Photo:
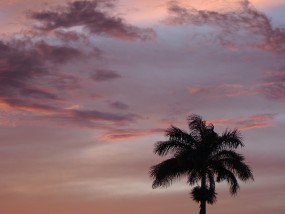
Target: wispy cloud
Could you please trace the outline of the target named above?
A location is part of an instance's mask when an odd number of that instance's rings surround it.
[[[66,46],[58,46],[49,44],[43,41],[42,41],[35,44],[34,49],[43,59],[51,61],[55,63],[64,63],[70,60],[71,59],[80,59],[80,56],[81,58],[83,54],[80,49]]]
[[[127,104],[120,101],[115,101],[113,102],[109,102],[109,104],[112,108],[120,110],[126,110],[130,108],[128,104],[127,106]]]
[[[34,80],[39,79],[44,76],[49,76],[52,72],[50,63],[62,63],[68,59],[72,59],[76,56],[80,55],[80,52],[67,47],[54,46],[50,46],[44,43],[39,44],[44,50],[40,50],[36,43],[35,45],[29,40],[13,40],[5,43],[1,41],[0,46],[0,56],[1,54],[0,69],[1,74],[0,81],[0,89],[1,87],[0,97],[2,100],[25,95],[25,100],[30,98],[53,99],[57,98],[57,95],[52,92],[52,90],[48,91],[45,86],[38,84],[31,84]],[[66,56],[62,56],[58,59],[55,57],[60,53],[67,51],[67,50],[71,51]]]
[[[55,102],[53,102],[53,105],[45,102],[41,103],[32,102],[32,101],[14,98],[7,98],[5,99],[0,99],[0,106],[2,110],[13,111],[22,111],[30,114],[29,118],[36,123],[40,120],[41,121],[45,120],[46,122],[50,121],[52,123],[56,125],[63,125],[87,127],[92,128],[96,127],[104,130],[108,129],[107,123],[109,126],[116,125],[121,126],[130,124],[135,122],[142,117],[136,114],[128,113],[123,114],[97,110],[90,110],[75,108],[65,108],[59,105]]]
[[[22,99],[15,96],[14,99],[12,96],[11,98],[5,97],[1,97],[0,102],[0,104],[1,108],[12,111],[24,111],[34,113],[43,113],[48,114],[56,112],[59,110],[58,108],[52,105],[48,104],[45,103],[47,102],[35,102],[35,100]]]
[[[100,137],[101,140],[108,141],[119,141],[131,139],[136,138],[140,138],[145,137],[151,135],[164,133],[166,131],[163,129],[115,129],[117,130],[113,130],[109,131]]]
[[[112,37],[121,39],[126,40],[150,40],[154,38],[155,34],[153,30],[149,28],[140,28],[127,23],[121,18],[116,16],[109,12],[115,6],[113,1],[109,0],[105,1],[99,0],[92,0],[88,1],[84,0],[75,1],[69,2],[64,6],[60,6],[46,10],[36,12],[32,11],[27,15],[32,19],[37,21],[38,23],[36,26],[37,29],[43,31],[49,31],[61,29],[70,29],[73,27],[80,27],[84,29],[89,33],[96,35],[100,35]]]
[[[219,126],[231,126],[231,127],[235,126],[235,127],[240,129],[241,130],[246,130],[253,129],[270,127],[274,125],[273,121],[276,114],[260,114],[256,115],[253,115],[248,117],[230,118],[226,118],[210,120],[209,122]]]
[[[13,38],[7,41],[0,41],[0,54],[1,58],[0,63],[0,105],[2,109],[13,112],[24,112],[26,116],[40,118],[60,124],[82,125],[86,127],[103,127],[103,124],[97,124],[107,122],[115,124],[126,124],[134,122],[141,117],[131,113],[121,114],[102,111],[94,107],[90,108],[67,109],[73,102],[68,95],[74,90],[79,91],[83,89],[80,83],[88,78],[89,73],[87,70],[80,79],[75,73],[65,71],[61,68],[69,63],[81,60],[85,60],[92,56],[96,58],[98,57],[97,53],[94,55],[86,53],[83,49],[74,47],[70,44],[62,43],[60,41],[48,42],[41,38],[40,40],[28,38],[21,39],[17,38]],[[99,69],[90,77],[96,81],[107,81],[122,77],[117,72],[109,70]],[[121,103],[112,103],[113,107],[120,108],[127,108]]]
[[[99,82],[112,80],[114,79],[121,78],[121,76],[118,72],[111,70],[100,69],[96,70],[92,75],[91,73],[91,78],[95,81],[99,81]]]
[[[285,28],[279,27],[273,27],[270,18],[265,14],[259,11],[247,0],[243,0],[235,10],[222,12],[218,11],[201,10],[193,8],[186,8],[179,5],[176,1],[172,1],[169,6],[169,12],[170,14],[166,21],[168,24],[176,25],[189,24],[199,26],[208,26],[215,27],[221,31],[220,37],[222,44],[229,45],[237,47],[241,45],[245,47],[249,46],[273,52],[285,52]]]
[[[93,110],[72,110],[68,112],[71,113],[69,114],[79,119],[94,120],[99,120],[115,122],[134,122],[137,118],[138,120],[139,116],[134,114],[120,114],[104,112]]]
[[[259,93],[259,91],[257,87],[255,86],[247,87],[243,85],[239,84],[221,84],[223,85],[207,86],[191,86],[188,88],[190,93],[193,94],[206,94],[216,96],[225,96],[229,97],[246,96],[255,95]]]
[[[264,82],[263,91],[266,96],[271,99],[275,100],[279,100],[285,103],[285,69],[283,68],[280,69],[271,71],[269,71],[265,72],[264,78]]]
[[[249,96],[262,96],[270,100],[281,101],[279,102],[285,103],[285,87],[284,82],[285,84],[284,76],[285,78],[285,73],[282,69],[278,71],[265,72],[264,78],[264,82],[250,86],[239,84],[226,84],[206,86],[202,85],[195,85],[188,87],[189,92],[191,95],[195,95],[199,96],[201,95],[209,97],[230,97],[235,98]]]

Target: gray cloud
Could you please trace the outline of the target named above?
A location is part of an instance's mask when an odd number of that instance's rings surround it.
[[[114,113],[103,111],[98,110],[74,109],[68,109],[58,108],[48,109],[48,106],[32,106],[41,110],[49,111],[48,115],[43,114],[34,117],[35,121],[39,121],[43,120],[48,121],[56,125],[73,126],[87,128],[97,128],[103,130],[110,130],[111,127],[115,127],[119,126],[120,127],[128,125],[135,122],[141,118],[139,115],[130,113],[124,114]]]
[[[265,73],[264,79],[266,83],[285,83],[285,67],[275,70],[271,71],[269,71]]]
[[[41,84],[36,83],[45,77],[56,76],[57,65],[63,64],[71,60],[79,59],[85,55],[78,49],[72,47],[59,45],[51,45],[43,41],[35,43],[28,39],[22,40],[13,39],[6,42],[0,41],[0,54],[1,58],[0,65],[0,90],[1,88],[0,97],[13,97],[25,95],[25,99],[32,98],[37,98],[54,99],[58,97],[51,92],[48,92],[45,88],[47,83]]]
[[[95,110],[73,110],[69,113],[77,118],[82,119],[93,120],[117,122],[123,122],[121,123],[130,122],[134,122],[137,118],[138,120],[139,116],[134,114],[120,114],[104,112],[99,111]]]
[[[94,128],[95,127],[103,129],[108,129],[105,123],[112,124],[116,124],[125,125],[136,122],[137,120],[142,118],[139,115],[130,113],[122,114],[103,111],[97,110],[76,109],[72,109],[64,108],[56,102],[36,102],[15,97],[16,98],[1,98],[1,102],[7,104],[5,105],[15,110],[36,113],[40,113],[39,116],[35,116],[34,119],[35,119],[34,123],[37,123],[37,121],[47,120],[57,124],[86,127]]]
[[[48,117],[43,116],[42,118],[51,119],[56,122],[65,124],[70,123],[74,125],[79,124],[89,127],[99,127],[98,123],[107,122],[125,124],[135,122],[140,116],[133,114],[116,114],[97,110],[75,109],[69,109],[64,107],[64,102],[68,101],[65,97],[57,95],[64,93],[63,90],[76,88],[78,89],[80,83],[78,78],[72,75],[64,74],[57,70],[57,66],[78,58],[83,56],[80,50],[67,46],[61,46],[51,45],[43,41],[34,43],[30,40],[12,40],[8,42],[0,42],[0,100],[1,104],[16,111],[23,111],[33,113],[48,113]],[[92,78],[97,81],[104,81],[121,77],[116,72],[107,70],[97,70]],[[114,103],[115,107],[121,108],[126,107],[121,103]],[[53,80],[52,82],[47,80]]]
[[[86,127],[99,127],[104,126],[104,123],[125,124],[134,122],[141,117],[134,114],[119,114],[102,111],[92,108],[87,110],[67,98],[74,93],[75,97],[79,89],[83,89],[81,83],[88,74],[79,76],[73,73],[73,70],[69,71],[68,63],[92,57],[96,59],[100,59],[102,51],[94,46],[84,33],[80,33],[69,28],[77,26],[81,26],[86,29],[91,33],[106,35],[123,39],[133,40],[138,39],[144,40],[153,33],[151,29],[141,29],[131,25],[126,24],[122,19],[110,15],[102,9],[110,9],[115,5],[110,1],[101,1],[75,1],[67,3],[67,5],[52,10],[48,10],[40,12],[30,12],[30,17],[41,22],[43,24],[37,32],[32,37],[26,36],[20,33],[18,38],[13,36],[5,41],[0,41],[0,102],[2,106],[10,110],[20,112],[25,112],[26,117],[39,117],[59,123],[88,126]],[[97,69],[90,77],[95,81],[106,81],[116,79],[122,76],[115,71],[102,69]],[[128,109],[128,105],[118,102],[110,104],[113,108],[122,109]],[[53,31],[47,35],[46,31]],[[88,44],[83,47],[82,44]]]
[[[56,37],[65,42],[73,42],[82,41],[86,43],[90,42],[89,41],[88,37],[85,34],[73,31],[56,30],[54,33]]]
[[[266,72],[264,76],[264,83],[260,88],[264,95],[270,99],[275,100],[282,101],[280,102],[285,102],[285,68],[281,68],[276,70]]]
[[[124,103],[119,101],[114,101],[116,102],[110,102],[109,105],[113,108],[121,110],[125,110],[129,109],[129,106],[128,105]]]
[[[121,78],[121,75],[119,74],[115,71],[109,70],[99,69],[95,71],[91,76],[91,78],[95,81],[106,81],[115,79],[120,78]]]
[[[2,104],[4,103],[8,106],[14,110],[21,110],[35,112],[56,112],[59,110],[58,108],[48,104],[31,101],[26,99],[22,99],[17,97],[7,98],[9,97],[1,97],[0,102],[1,100]]]
[[[43,42],[36,43],[35,46],[35,51],[42,57],[46,60],[48,60],[55,63],[64,63],[70,60],[71,59],[79,58],[83,56],[83,54],[79,49],[71,47],[65,46],[58,46],[47,44],[46,42],[42,41]]]
[[[190,24],[200,26],[209,26],[216,27],[222,30],[221,41],[224,45],[229,45],[236,41],[237,43],[239,36],[253,47],[262,49],[267,51],[278,52],[285,52],[285,28],[274,28],[269,17],[265,14],[254,8],[248,0],[245,0],[240,3],[240,8],[234,11],[226,12],[200,10],[193,8],[186,8],[179,6],[177,2],[172,2],[169,6],[169,12],[170,14],[166,21],[169,24],[177,25]],[[251,37],[247,35],[245,35],[250,33]]]
[[[66,89],[70,90],[75,89],[79,89],[80,87],[80,80],[79,78],[72,75],[64,74],[57,74],[52,76],[54,77],[52,78],[51,79],[52,83],[51,84],[56,88],[59,90],[66,90]]]
[[[30,42],[22,41],[12,41],[5,43],[0,41],[1,71],[1,76],[0,78],[1,86],[8,86],[17,87],[22,86],[25,80],[30,79],[34,76],[40,75],[48,72],[46,67],[44,65],[44,60],[40,56],[35,50],[31,50],[27,47]]]
[[[42,89],[32,88],[30,88],[26,87],[22,89],[21,92],[22,95],[25,96],[41,99],[52,99],[50,100],[58,99],[58,97],[54,94],[49,92]]]
[[[106,8],[113,8],[114,6],[113,1],[89,0],[78,0],[69,2],[64,6],[57,7],[52,9],[40,11],[41,12],[31,12],[27,15],[32,19],[37,21],[41,24],[37,28],[43,31],[50,31],[60,29],[69,29],[73,27],[82,27],[90,33],[93,34],[113,37],[125,40],[149,40],[154,38],[155,34],[153,30],[149,28],[141,28],[128,24],[120,17],[114,16],[107,12]]]

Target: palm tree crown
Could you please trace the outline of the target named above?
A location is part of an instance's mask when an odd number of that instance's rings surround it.
[[[154,152],[160,156],[164,156],[168,154],[172,154],[172,157],[158,164],[151,167],[150,174],[153,179],[153,188],[161,187],[168,187],[174,180],[183,176],[187,176],[187,183],[190,185],[198,185],[192,189],[191,194],[194,201],[200,203],[200,214],[206,214],[206,203],[213,204],[216,200],[215,182],[227,181],[230,186],[230,193],[233,195],[237,193],[239,186],[237,178],[243,181],[253,180],[253,175],[249,166],[244,163],[244,157],[233,150],[244,146],[241,134],[237,129],[233,130],[226,129],[221,136],[215,132],[213,124],[208,124],[198,115],[191,115],[188,119],[188,123],[190,132],[188,133],[174,126],[166,130],[166,135],[169,139],[165,141],[160,141],[155,144]]]

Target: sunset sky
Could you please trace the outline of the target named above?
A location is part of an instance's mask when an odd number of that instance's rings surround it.
[[[188,128],[186,118],[192,113],[198,114],[215,125],[215,130],[220,133],[226,128],[242,130],[245,147],[238,151],[245,155],[246,161],[252,168],[255,178],[255,182],[243,183],[237,196],[231,197],[226,183],[217,185],[218,199],[216,205],[207,207],[209,214],[264,214],[285,212],[285,52],[285,0],[186,0],[176,1],[154,0],[81,0],[77,1],[55,0],[0,0],[0,22],[1,26],[0,53],[0,213],[7,214],[164,214],[199,214],[199,205],[192,201],[189,194],[191,189],[183,178],[166,189],[152,189],[149,168],[163,160],[152,153],[155,141],[166,139],[163,132],[172,124],[184,129]]]

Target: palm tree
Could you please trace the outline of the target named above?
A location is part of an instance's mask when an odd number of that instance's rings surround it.
[[[188,123],[190,131],[189,133],[173,126],[166,130],[166,135],[169,139],[165,141],[160,141],[155,144],[154,152],[160,156],[171,154],[172,157],[158,164],[151,167],[150,175],[154,180],[152,186],[154,188],[161,187],[167,187],[171,184],[173,180],[178,179],[182,176],[187,176],[187,183],[192,186],[198,185],[191,190],[192,199],[200,204],[200,214],[206,214],[206,203],[213,204],[216,200],[215,182],[227,181],[230,186],[230,194],[235,195],[239,189],[238,178],[243,181],[254,180],[251,169],[244,161],[244,157],[235,151],[238,147],[243,147],[242,137],[240,132],[236,129],[232,130],[227,129],[220,135],[214,131],[214,126],[205,122],[200,115],[191,115],[188,119]]]

